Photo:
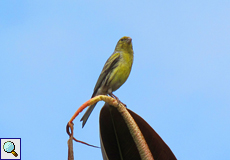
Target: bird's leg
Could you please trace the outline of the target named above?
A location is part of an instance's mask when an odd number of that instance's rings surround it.
[[[120,101],[118,97],[116,97],[113,93],[109,93],[109,95],[119,101]]]
[[[122,103],[119,99],[119,98],[114,95],[113,93],[109,93],[110,96],[114,98],[118,101],[118,104],[121,103],[126,107],[126,104]]]

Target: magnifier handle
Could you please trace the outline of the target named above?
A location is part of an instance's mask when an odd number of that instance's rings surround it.
[[[19,155],[13,150],[11,153],[16,157]]]

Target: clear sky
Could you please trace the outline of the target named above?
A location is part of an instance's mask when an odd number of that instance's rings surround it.
[[[184,1],[117,1],[22,1],[0,0],[0,7],[0,100],[1,113],[0,120],[0,138],[22,138],[22,159],[27,160],[55,159],[60,160],[67,159],[67,144],[68,136],[65,129],[67,123],[78,107],[91,97],[95,84],[105,62],[112,53],[118,40],[125,35],[133,38],[134,62],[130,77],[127,82],[114,94],[132,110],[144,118],[155,130],[169,146],[177,158],[181,160],[189,160],[200,159],[204,160],[217,159],[230,159],[230,36],[230,1],[210,1],[206,0]],[[82,130],[80,120],[82,114],[74,120],[75,128],[75,137],[92,144],[99,146],[99,112],[104,103],[100,101]],[[75,159],[102,159],[101,151],[78,143],[74,143],[74,149]]]

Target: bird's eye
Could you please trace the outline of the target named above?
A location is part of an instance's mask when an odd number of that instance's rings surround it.
[[[124,41],[124,39],[121,39],[121,41]]]

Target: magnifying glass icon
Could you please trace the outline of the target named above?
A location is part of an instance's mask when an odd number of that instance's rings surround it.
[[[18,155],[15,151],[15,146],[13,142],[9,141],[8,141],[4,143],[3,147],[4,151],[8,153],[12,153],[16,158]]]

